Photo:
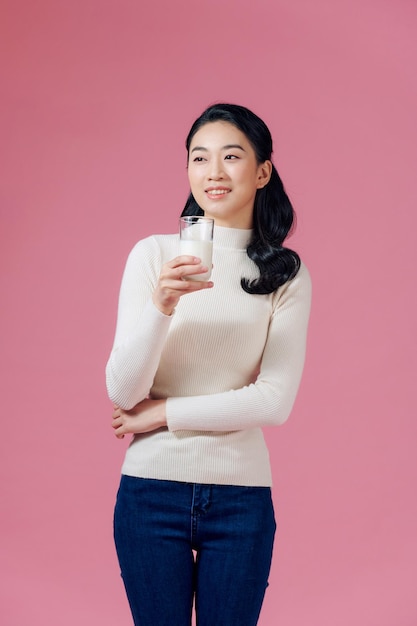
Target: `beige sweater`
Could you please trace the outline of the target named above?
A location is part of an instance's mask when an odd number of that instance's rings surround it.
[[[168,428],[134,436],[126,454],[122,472],[132,476],[189,482],[251,486],[268,486],[272,484],[269,458],[261,426],[282,424],[290,414],[300,382],[304,362],[311,293],[310,276],[304,264],[293,280],[269,295],[249,295],[240,287],[241,276],[252,278],[257,276],[257,267],[247,256],[246,247],[251,235],[250,230],[215,227],[212,277],[214,288],[183,296],[172,316],[163,315],[153,304],[151,298],[162,264],[180,254],[178,235],[159,235],[142,240],[133,249],[128,259],[121,287],[115,342],[106,369],[107,386],[110,399],[122,408],[129,409],[146,397],[167,398],[166,408]]]

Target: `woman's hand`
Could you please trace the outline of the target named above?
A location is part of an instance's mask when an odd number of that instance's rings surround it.
[[[114,405],[113,419],[112,426],[115,432],[116,438],[122,439],[125,434],[133,434],[151,432],[167,425],[166,419],[165,410],[166,399],[159,400],[145,399],[130,410],[126,411]]]
[[[177,257],[163,265],[156,289],[153,295],[153,301],[156,307],[163,313],[167,315],[171,315],[181,296],[185,294],[212,287],[214,283],[205,281],[189,280],[184,279],[185,276],[207,272],[209,268],[201,264],[200,258],[184,255]]]

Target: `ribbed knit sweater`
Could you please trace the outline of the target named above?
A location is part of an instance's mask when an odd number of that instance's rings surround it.
[[[250,295],[241,288],[241,277],[256,278],[259,270],[245,252],[252,231],[215,226],[212,277],[214,288],[182,296],[172,316],[165,315],[153,305],[152,296],[163,264],[179,255],[179,235],[160,235],[149,237],[136,244],[128,258],[121,286],[115,342],[106,369],[107,386],[110,399],[122,408],[129,409],[146,397],[166,398],[167,428],[134,436],[126,454],[121,473],[132,476],[188,482],[250,486],[270,486],[272,482],[269,458],[261,427],[282,424],[290,414],[300,382],[305,356],[306,338],[311,296],[311,284],[308,271],[303,263],[295,278],[270,295]]]

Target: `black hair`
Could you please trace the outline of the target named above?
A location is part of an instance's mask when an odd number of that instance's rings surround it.
[[[256,192],[253,217],[253,234],[247,248],[247,254],[259,268],[259,277],[251,281],[243,277],[241,281],[242,289],[251,294],[270,294],[295,276],[300,268],[300,259],[297,253],[281,245],[295,226],[295,213],[276,168],[272,164],[272,173],[268,184]],[[245,107],[232,104],[215,104],[206,109],[193,124],[186,140],[187,155],[193,136],[205,124],[220,121],[228,122],[243,132],[254,149],[258,165],[271,159],[273,150],[271,133],[265,123],[255,114]],[[190,193],[181,215],[203,215],[204,212]]]

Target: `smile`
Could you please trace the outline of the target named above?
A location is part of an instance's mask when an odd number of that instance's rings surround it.
[[[222,188],[215,188],[211,189],[206,189],[205,192],[209,195],[219,196],[224,195],[230,193],[231,190],[230,189]]]

